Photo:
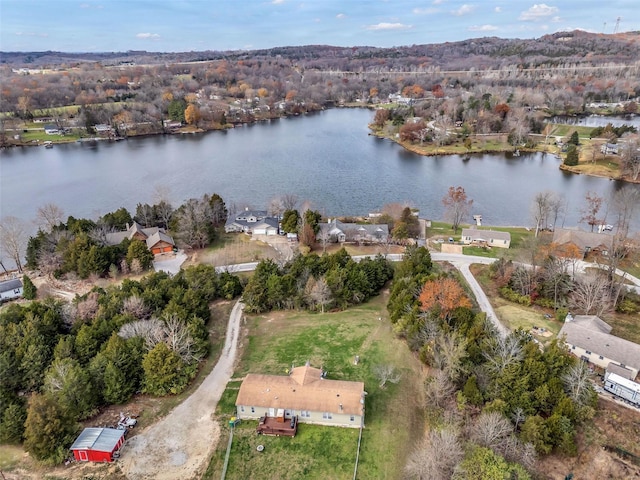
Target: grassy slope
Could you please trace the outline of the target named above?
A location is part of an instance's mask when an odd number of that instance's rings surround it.
[[[250,372],[259,373],[282,374],[291,364],[300,365],[309,360],[312,365],[321,366],[328,371],[328,379],[364,380],[367,393],[365,421],[358,474],[358,478],[392,479],[401,477],[409,445],[422,436],[421,383],[420,365],[403,343],[394,337],[385,311],[386,295],[376,298],[364,305],[345,311],[321,315],[302,312],[281,312],[248,318],[249,333],[245,343],[246,347],[236,370],[236,379]],[[246,422],[238,429],[234,440],[227,478],[310,478],[343,479],[352,478],[357,446],[358,430],[302,425],[296,438],[254,437],[255,422]],[[371,368],[380,363],[392,363],[403,373],[398,385],[389,384],[381,390]],[[225,425],[232,412],[240,382],[230,382],[217,411]],[[220,442],[205,478],[217,478],[221,470],[228,437]],[[258,441],[265,446],[265,451],[258,455],[255,449]],[[361,360],[358,366],[353,364],[353,355],[360,355]]]

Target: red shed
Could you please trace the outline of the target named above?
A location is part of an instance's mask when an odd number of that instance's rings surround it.
[[[125,439],[125,430],[121,430],[110,428],[85,428],[71,447],[74,457],[76,461],[112,462],[114,459],[114,452],[118,451],[124,443]]]

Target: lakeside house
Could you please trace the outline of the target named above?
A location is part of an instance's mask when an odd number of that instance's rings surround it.
[[[279,217],[269,216],[267,212],[262,210],[251,210],[245,207],[245,209],[233,215],[229,215],[225,224],[225,233],[242,233],[262,235],[277,235],[279,232]]]
[[[138,223],[134,221],[131,225],[127,224],[126,230],[118,232],[107,233],[105,237],[106,244],[111,245],[118,245],[126,238],[130,240],[139,240],[145,242],[149,250],[155,255],[163,253],[172,252],[175,247],[175,243],[172,237],[167,234],[164,229],[157,227],[144,228]]]
[[[285,423],[296,417],[299,423],[305,423],[356,428],[364,427],[364,399],[366,394],[363,382],[326,379],[326,371],[312,367],[308,363],[304,366],[292,368],[288,375],[276,375],[248,374],[243,381],[236,400],[237,417],[243,419],[280,418]]]
[[[1,302],[21,297],[23,296],[23,285],[20,279],[14,278],[16,279],[11,279],[0,282],[0,302]]]
[[[330,220],[326,223],[319,223],[319,232],[317,236],[318,240],[327,240],[334,243],[356,242],[385,243],[389,237],[389,229],[387,224],[364,224],[348,223],[342,222],[337,219]]]
[[[636,378],[640,370],[640,345],[610,334],[611,326],[595,315],[574,315],[568,314],[560,331],[558,337],[564,341],[571,353],[581,359],[608,371],[632,380]]]
[[[480,230],[472,228],[463,228],[462,230],[461,237],[462,243],[466,245],[473,245],[494,247],[510,249],[511,236],[509,232],[496,231],[490,230]]]
[[[558,228],[554,230],[553,243],[566,246],[571,245],[575,246],[585,258],[589,253],[598,253],[606,257],[609,251],[612,247],[613,243],[613,236],[605,233],[590,232],[574,229],[568,229]]]

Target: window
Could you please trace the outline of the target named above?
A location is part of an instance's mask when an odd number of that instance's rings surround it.
[[[353,422],[354,422],[355,419],[353,415],[350,416],[350,421]]]
[[[585,351],[586,356],[587,355],[590,355],[592,353],[589,351]]]
[[[572,348],[574,351],[576,347],[574,346],[576,345],[572,346]]]
[[[310,416],[311,416],[309,411],[300,411],[300,417],[306,418],[310,418]]]
[[[251,413],[255,413],[255,408],[253,407],[251,407]]]
[[[241,406],[240,409],[240,410],[243,414],[245,411],[244,406]]]
[[[603,360],[604,358],[601,354],[599,357],[600,360]]]
[[[324,412],[323,415],[323,419],[332,419],[332,414],[329,412]]]

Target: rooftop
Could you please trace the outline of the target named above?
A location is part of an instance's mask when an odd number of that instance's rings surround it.
[[[292,369],[290,375],[286,376],[255,374],[248,374],[243,381],[236,401],[236,405],[313,411],[362,415],[364,410],[364,382],[329,380],[322,377],[322,370],[307,365]]]
[[[111,428],[101,428],[93,427],[91,428],[85,428],[70,448],[73,450],[77,450],[88,449],[100,451],[106,451],[110,452],[114,450],[121,438],[125,435],[125,431]]]

